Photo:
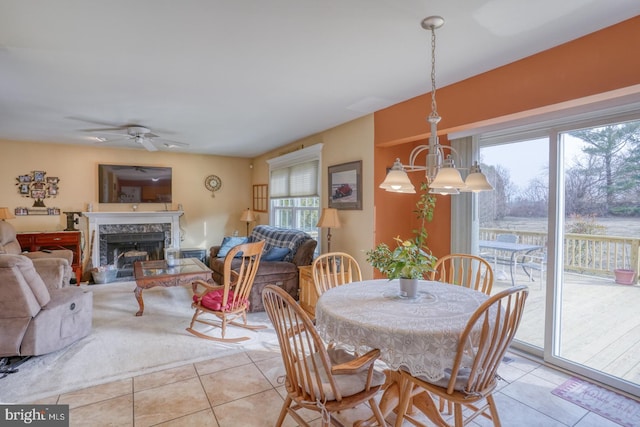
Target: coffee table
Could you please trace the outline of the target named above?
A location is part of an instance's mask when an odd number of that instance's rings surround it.
[[[138,261],[134,263],[134,275],[137,286],[134,293],[139,305],[139,310],[135,316],[142,316],[144,309],[144,304],[142,294],[143,290],[159,286],[165,287],[180,286],[189,284],[198,279],[209,282],[213,282],[212,276],[212,272],[209,268],[196,258],[184,258],[175,260],[173,266],[168,266],[165,260],[143,261]]]

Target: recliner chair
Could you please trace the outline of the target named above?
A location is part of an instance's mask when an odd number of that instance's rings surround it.
[[[66,249],[53,250],[49,252],[36,251],[34,252],[23,252],[23,251],[16,237],[16,231],[12,224],[5,221],[0,221],[0,254],[4,254],[23,255],[33,260],[33,264],[40,275],[47,282],[59,276],[60,286],[69,284],[73,273],[71,265],[73,262],[73,251]]]
[[[58,282],[44,281],[36,271],[32,260],[24,256],[8,254],[0,254],[0,335],[0,357],[27,356],[43,355],[63,348],[88,335],[92,325],[92,292],[76,286],[62,285]]]

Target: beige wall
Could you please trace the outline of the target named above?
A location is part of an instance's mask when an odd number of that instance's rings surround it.
[[[211,245],[219,244],[223,236],[238,230],[242,236],[245,232],[247,224],[239,221],[242,211],[251,205],[251,160],[240,158],[110,148],[8,141],[0,141],[0,206],[7,207],[12,211],[17,206],[32,207],[33,199],[20,197],[16,184],[16,177],[37,170],[45,171],[47,175],[60,177],[59,194],[56,198],[45,199],[46,207],[57,207],[63,211],[85,211],[89,202],[94,203],[94,210],[105,211],[131,211],[131,204],[97,204],[97,163],[157,166],[170,166],[173,170],[173,205],[168,209],[176,209],[178,204],[182,204],[185,213],[180,220],[184,236],[181,246],[187,248],[198,247],[208,249]],[[53,231],[66,229],[66,215],[54,216],[33,215],[17,217],[9,221],[20,231]],[[213,198],[204,185],[205,176],[216,174],[222,179],[223,185]],[[140,204],[138,211],[149,211],[166,209],[164,204]]]
[[[327,168],[334,165],[353,161],[362,160],[363,168],[363,210],[340,210],[339,215],[342,225],[341,229],[332,229],[331,251],[341,251],[349,253],[356,258],[362,269],[364,278],[373,278],[373,270],[365,260],[364,251],[373,247],[374,225],[373,192],[375,185],[373,181],[373,148],[374,132],[373,115],[369,115],[303,139],[268,153],[253,160],[253,184],[263,184],[268,183],[268,165],[265,161],[293,151],[319,143],[323,143],[322,158],[322,191],[321,198],[323,208],[328,206],[328,185]],[[259,223],[265,224],[269,222],[268,213],[261,213]],[[326,249],[326,228],[321,231],[322,237],[322,247]]]

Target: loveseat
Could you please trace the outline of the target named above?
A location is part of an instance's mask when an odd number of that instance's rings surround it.
[[[212,271],[213,280],[219,283],[223,283],[223,277],[224,257],[230,246],[239,244],[244,241],[251,242],[265,240],[265,245],[259,267],[255,277],[253,286],[250,296],[250,312],[264,311],[261,295],[263,288],[269,284],[273,284],[282,288],[294,298],[298,300],[298,266],[311,265],[317,242],[308,234],[300,230],[279,228],[266,225],[257,225],[252,231],[248,238],[225,238],[222,245],[212,246],[210,250],[209,265]],[[232,268],[236,268],[235,259]]]

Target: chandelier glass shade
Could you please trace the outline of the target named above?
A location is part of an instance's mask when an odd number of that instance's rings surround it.
[[[424,171],[428,183],[429,193],[446,194],[458,194],[462,192],[476,192],[494,190],[476,161],[471,168],[457,168],[454,161],[453,154],[459,158],[458,154],[452,147],[439,144],[437,129],[437,125],[441,119],[437,112],[435,73],[435,30],[445,24],[441,16],[431,16],[424,19],[421,24],[424,29],[431,31],[431,81],[432,85],[431,96],[431,112],[426,120],[430,123],[429,145],[419,145],[412,150],[409,157],[409,162],[406,166],[401,163],[400,159],[396,159],[392,167],[388,172],[386,178],[378,187],[390,192],[407,193],[416,193],[415,189],[406,172]],[[424,166],[416,162],[422,153],[426,154]],[[463,181],[460,170],[469,170],[467,178]],[[445,157],[445,150],[449,150],[450,154]]]

